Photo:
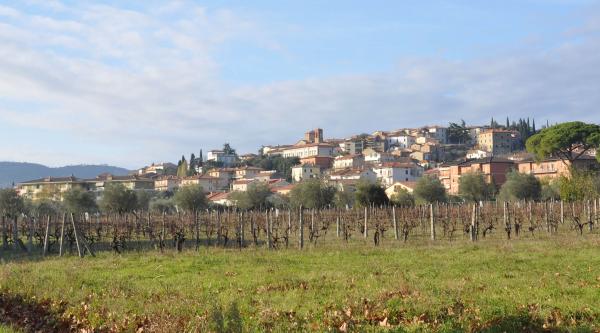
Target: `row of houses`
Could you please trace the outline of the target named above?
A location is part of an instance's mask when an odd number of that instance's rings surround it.
[[[570,176],[571,166],[581,170],[598,170],[600,166],[595,156],[587,154],[581,156],[573,162],[556,158],[550,158],[540,161],[536,161],[533,157],[526,154],[520,154],[509,158],[494,157],[492,156],[479,159],[467,160],[444,164],[437,168],[428,170],[427,174],[438,177],[446,189],[449,194],[457,194],[459,191],[460,177],[465,174],[476,172],[483,174],[487,182],[495,184],[498,188],[506,182],[508,172],[515,170],[521,173],[530,174],[534,175],[536,178],[550,181],[558,178],[562,176]]]

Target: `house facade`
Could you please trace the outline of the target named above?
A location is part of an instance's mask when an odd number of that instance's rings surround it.
[[[181,187],[193,185],[200,185],[205,193],[216,192],[222,190],[220,180],[219,178],[208,175],[195,175],[193,176],[185,177],[181,179],[180,184]]]
[[[423,174],[423,167],[415,163],[390,162],[384,163],[371,167],[376,176],[383,186],[387,187],[397,182],[412,182],[418,180]]]
[[[301,165],[297,165],[292,168],[292,180],[295,182],[299,182],[303,180],[310,179],[319,178],[321,174],[321,168],[318,166],[310,164],[303,164]]]
[[[333,164],[333,169],[359,168],[362,168],[364,165],[364,157],[361,153],[360,155],[349,155],[339,156],[334,159]]]
[[[514,161],[508,159],[493,157],[487,157],[487,158],[462,162],[445,165],[439,168],[439,178],[442,183],[450,194],[458,194],[459,192],[460,177],[467,173],[482,173],[487,183],[492,183],[498,188],[502,186],[506,181],[506,177],[509,172],[517,167]]]
[[[506,130],[496,129],[489,129],[479,133],[477,137],[477,144],[480,149],[490,153],[493,155],[504,155],[508,154],[513,151],[515,144],[518,140],[518,132]]]
[[[590,155],[581,155],[579,158],[572,162],[567,160],[563,161],[558,158],[549,158],[538,162],[531,158],[520,161],[517,162],[519,172],[528,174],[532,174],[539,179],[548,179],[550,180],[558,178],[562,176],[569,177],[571,174],[571,167],[582,170],[600,170],[600,165],[595,157]]]

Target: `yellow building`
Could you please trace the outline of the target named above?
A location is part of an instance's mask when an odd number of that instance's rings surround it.
[[[477,137],[477,143],[479,148],[492,154],[493,155],[501,155],[508,154],[513,151],[515,144],[518,140],[518,132],[498,129],[490,129],[479,133]]]
[[[83,190],[89,191],[94,189],[94,185],[82,179],[77,178],[73,176],[68,177],[48,177],[24,182],[17,184],[17,191],[19,195],[27,199],[34,200],[34,201],[46,199],[51,200],[62,201],[64,193],[73,188],[80,188]]]

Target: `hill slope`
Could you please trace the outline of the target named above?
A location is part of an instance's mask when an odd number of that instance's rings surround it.
[[[17,162],[0,162],[0,188],[10,187],[14,183],[51,176],[52,177],[68,176],[73,175],[80,178],[93,178],[102,173],[110,173],[114,175],[126,175],[130,171],[123,168],[105,165],[77,165],[52,168],[40,164]]]

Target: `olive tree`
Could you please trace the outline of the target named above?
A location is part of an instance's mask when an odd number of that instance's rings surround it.
[[[429,203],[440,202],[446,202],[446,192],[445,188],[441,182],[436,177],[428,176],[424,176],[418,180],[413,193],[418,200]]]
[[[6,219],[11,219],[12,221],[13,243],[16,251],[19,249],[18,226],[17,224],[18,220],[18,216],[24,212],[25,206],[23,199],[18,194],[16,190],[12,189],[2,189],[0,192],[0,210],[2,214],[2,219],[3,223],[2,228],[3,246],[8,247],[8,239],[6,223]]]
[[[79,214],[87,212],[92,212],[96,210],[97,206],[94,194],[77,187],[75,187],[65,192],[63,201],[66,210],[74,214]]]
[[[180,188],[174,196],[174,200],[177,207],[179,209],[190,212],[195,213],[207,207],[208,205],[207,199],[202,186],[198,185],[188,185]]]
[[[492,199],[494,192],[494,188],[493,184],[488,184],[485,179],[484,175],[480,172],[472,172],[461,175],[459,182],[459,194],[464,200],[469,201],[475,202]]]
[[[290,194],[290,202],[293,207],[303,207],[313,209],[323,208],[333,203],[336,191],[334,187],[326,185],[317,179],[309,179],[298,184],[293,188]]]
[[[355,193],[356,201],[362,207],[374,205],[378,206],[385,205],[389,203],[389,199],[386,194],[384,189],[378,184],[371,183],[367,182],[361,182],[357,185],[357,189]]]
[[[103,211],[108,212],[116,213],[120,215],[134,211],[137,207],[137,196],[135,192],[118,183],[114,183],[112,184],[107,184],[103,193],[100,206]]]
[[[541,199],[541,194],[542,186],[539,180],[533,174],[524,174],[513,170],[507,174],[507,179],[500,189],[499,199],[503,201],[508,201],[531,200],[535,201]]]

